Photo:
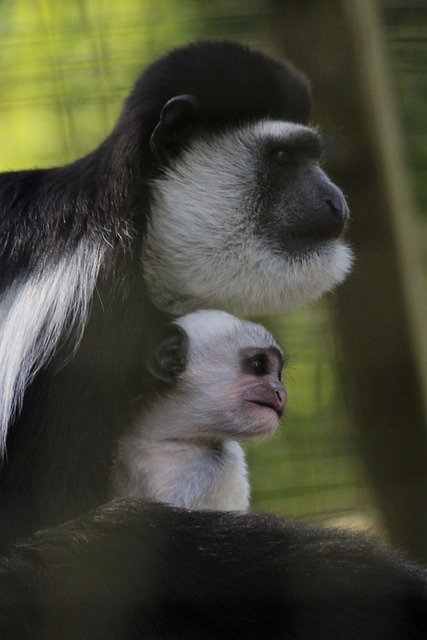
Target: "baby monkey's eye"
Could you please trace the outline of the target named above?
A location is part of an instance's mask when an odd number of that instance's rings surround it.
[[[250,366],[253,371],[258,375],[264,375],[268,373],[268,363],[265,357],[261,355],[258,355],[250,359]]]

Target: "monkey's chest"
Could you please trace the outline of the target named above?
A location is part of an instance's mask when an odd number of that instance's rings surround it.
[[[144,447],[136,446],[123,448],[120,463],[113,472],[114,497],[137,497],[152,501],[161,502],[177,507],[202,510],[248,510],[249,490],[246,465],[243,451],[237,443],[231,441],[224,444],[220,451],[215,451],[185,443],[165,442]]]
[[[230,442],[225,445],[221,456],[211,461],[209,470],[208,465],[200,469],[205,477],[199,486],[199,495],[195,495],[196,500],[192,508],[214,510],[247,510],[249,505],[249,485],[247,477],[247,469],[243,451],[236,442]]]

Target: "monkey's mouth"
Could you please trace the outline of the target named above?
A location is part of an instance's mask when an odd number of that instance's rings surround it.
[[[327,199],[323,207],[318,209],[310,216],[305,215],[297,218],[290,226],[284,227],[280,234],[280,242],[282,249],[292,254],[301,255],[308,254],[317,249],[321,249],[323,245],[328,245],[343,237],[348,222],[349,214],[349,210],[344,198],[340,203],[340,207],[332,206],[330,199]]]
[[[279,419],[283,416],[283,407],[278,406],[278,404],[274,400],[268,401],[270,400],[258,399],[260,400],[252,399],[247,399],[246,401],[251,404],[263,408],[268,408],[274,411]]]
[[[264,411],[268,409],[275,412],[277,419],[280,419],[283,413],[287,398],[286,392],[282,386],[278,381],[269,383],[258,383],[246,388],[243,394],[243,400],[251,404],[253,408],[258,407]]]
[[[331,247],[336,241],[344,240],[344,232],[337,235],[321,234],[323,233],[313,234],[300,235],[296,236],[288,236],[281,241],[281,249],[292,255],[296,259],[300,258],[303,259],[308,257],[314,252],[318,252]]]

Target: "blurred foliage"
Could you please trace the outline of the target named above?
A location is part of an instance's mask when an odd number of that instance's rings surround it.
[[[417,7],[415,2],[413,7],[399,6],[386,6],[384,16],[392,74],[397,100],[397,104],[404,132],[404,139],[405,151],[418,205],[418,211],[427,218],[427,60],[427,5]]]
[[[0,0],[0,170],[54,165],[70,161],[97,145],[113,125],[123,99],[142,68],[169,48],[196,38],[230,37],[270,50],[268,38],[268,3],[257,0],[236,1],[220,0],[121,0],[120,4],[101,0],[71,0],[64,2],[49,0]],[[354,510],[363,510],[370,501],[356,445],[352,437],[339,383],[340,349],[332,330],[325,303],[317,304],[265,322],[282,341],[289,358],[284,377],[290,394],[284,422],[274,439],[247,447],[253,490],[253,504],[256,508],[269,509],[311,519],[324,518]],[[410,168],[416,184],[419,204],[426,204],[426,134],[422,124],[425,116],[426,62],[425,27],[421,27],[418,16],[395,12],[386,16],[396,85],[398,90]]]
[[[289,399],[282,423],[275,437],[264,442],[251,443],[247,448],[252,485],[252,505],[257,509],[277,511],[310,520],[324,519],[367,508],[369,497],[357,448],[357,442],[353,439],[339,382],[340,356],[339,342],[334,334],[327,307],[324,303],[318,302],[305,309],[295,311],[273,318],[259,318],[279,339],[287,356],[284,372],[284,379]]]
[[[0,170],[21,168],[67,162],[91,149],[109,130],[132,83],[145,65],[162,54],[166,49],[199,37],[239,37],[256,43],[257,37],[251,39],[248,34],[257,34],[262,15],[257,7],[260,3],[247,0],[244,14],[225,1],[201,2],[194,0],[160,0],[122,0],[118,5],[102,0],[58,2],[54,0],[3,0],[0,5]]]
[[[424,260],[425,285],[427,282],[427,6],[425,2],[415,2],[407,3],[390,1],[384,3],[385,7],[383,12],[394,87],[397,100],[397,106],[403,130],[404,151],[414,192],[422,237],[422,245]]]

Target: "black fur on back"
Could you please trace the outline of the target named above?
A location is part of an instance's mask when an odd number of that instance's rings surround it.
[[[128,500],[110,503],[78,520],[50,530],[43,531],[12,546],[0,560],[0,636],[12,640],[242,640],[421,640],[427,637],[427,576],[423,569],[405,562],[399,555],[379,549],[375,543],[358,534],[306,525],[268,515],[209,512],[192,512]]]

